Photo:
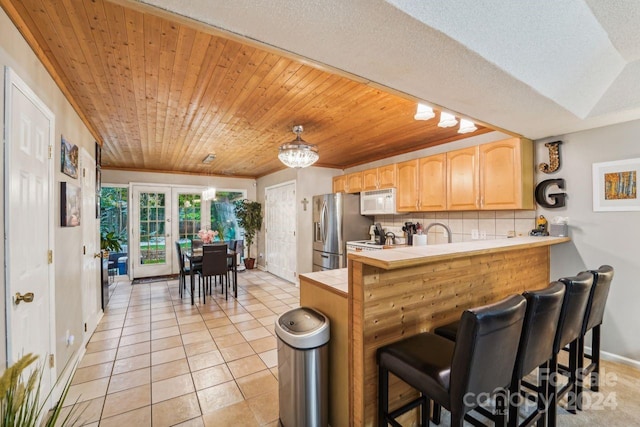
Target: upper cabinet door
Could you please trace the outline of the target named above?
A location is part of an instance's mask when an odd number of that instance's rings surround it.
[[[463,149],[452,151],[446,153],[448,178],[447,181],[447,210],[477,210],[480,208],[479,185],[479,175],[478,171],[479,163],[479,148],[476,146]]]
[[[351,174],[346,175],[347,182],[346,183],[346,192],[351,193],[358,193],[362,191],[362,176],[363,176],[362,172],[349,173]]]
[[[424,211],[443,211],[447,209],[446,199],[447,201],[447,190],[446,157],[446,153],[435,155],[418,159],[419,172],[418,176],[419,206],[419,210]]]
[[[378,177],[378,168],[369,169],[362,172],[362,191],[371,190],[375,190],[379,188],[378,185],[379,182]]]
[[[392,164],[390,165],[382,166],[377,168],[378,172],[377,174],[378,178],[378,188],[383,189],[396,187],[396,178],[397,164]]]
[[[490,210],[511,209],[534,209],[533,200],[533,147],[531,141],[518,138],[509,139],[481,145],[479,146],[480,166],[480,205],[482,209]]]
[[[396,203],[397,212],[414,212],[418,210],[418,159],[397,164],[397,180]]]
[[[346,191],[346,176],[344,175],[341,175],[333,177],[333,193],[342,193]]]

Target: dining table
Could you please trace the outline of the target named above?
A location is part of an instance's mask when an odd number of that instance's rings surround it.
[[[189,249],[183,251],[184,260],[188,260],[191,267],[197,264],[201,264],[203,259],[203,249],[201,248]],[[233,286],[234,298],[237,298],[237,291],[238,293],[237,284],[237,252],[233,250],[227,249],[227,259],[232,260],[233,282]],[[194,276],[196,268],[190,268],[190,283],[191,305],[195,304],[194,296],[195,284]]]

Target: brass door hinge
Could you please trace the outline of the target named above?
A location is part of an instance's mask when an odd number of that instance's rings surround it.
[[[52,264],[53,262],[53,252],[52,250],[48,250],[48,264]]]
[[[50,354],[49,357],[49,364],[50,368],[53,368],[55,365],[55,358],[53,354]]]
[[[51,159],[52,157],[52,147],[50,144],[48,147],[48,158]]]

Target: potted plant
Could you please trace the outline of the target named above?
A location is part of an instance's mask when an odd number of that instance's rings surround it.
[[[42,426],[46,427],[76,425],[83,411],[79,411],[79,407],[74,403],[71,410],[66,416],[62,417],[62,408],[68,393],[71,382],[71,377],[65,384],[59,400],[51,411],[47,411],[46,404],[52,393],[55,385],[44,398],[41,394],[41,381],[44,371],[44,367],[26,369],[39,357],[30,353],[20,358],[17,362],[6,369],[0,378],[0,425],[5,426],[35,427]]]
[[[119,238],[115,231],[101,231],[100,247],[103,252],[103,257],[108,258],[110,250],[117,252],[121,250],[121,246]]]
[[[251,247],[257,232],[261,229],[263,218],[261,208],[261,204],[257,202],[244,199],[242,200],[238,200],[234,203],[235,213],[239,226],[244,229],[244,234],[247,245],[247,258],[244,259],[246,269],[253,269],[255,264],[255,258],[252,258],[250,253]]]

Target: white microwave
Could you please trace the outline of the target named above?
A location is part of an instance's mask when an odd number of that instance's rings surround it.
[[[372,215],[393,214],[397,214],[396,207],[396,189],[394,188],[387,189],[364,191],[360,193],[360,203],[361,215]]]

